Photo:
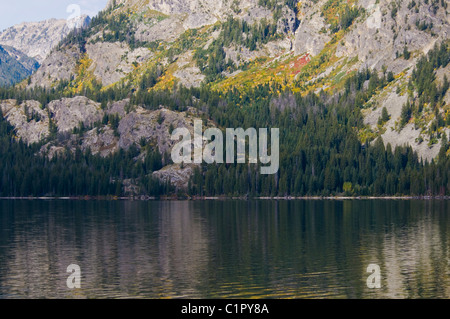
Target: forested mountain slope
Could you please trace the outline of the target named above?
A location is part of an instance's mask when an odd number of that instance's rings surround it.
[[[352,0],[274,1],[260,0],[234,1],[184,0],[170,1],[129,0],[111,2],[87,28],[70,33],[42,63],[42,67],[27,81],[12,89],[0,91],[0,105],[5,121],[4,140],[11,148],[20,147],[7,136],[14,135],[20,143],[23,156],[31,160],[35,155],[42,161],[20,174],[21,164],[5,161],[2,195],[59,195],[82,194],[88,186],[90,195],[163,194],[280,196],[329,195],[441,195],[450,193],[448,136],[450,132],[449,89],[448,81],[450,57],[448,8],[445,1],[390,1]],[[262,176],[257,165],[228,164],[212,165],[173,165],[169,155],[173,143],[169,135],[175,128],[186,127],[191,130],[194,119],[202,119],[210,128],[280,127],[280,170],[276,175]],[[55,168],[66,166],[64,179]],[[34,178],[38,171],[46,172],[40,180]],[[13,168],[17,175],[8,174]]]
[[[29,57],[23,53],[11,47],[7,46],[0,46],[0,86],[9,86],[14,84],[30,76],[33,72],[37,70],[39,66],[38,62],[32,58]]]

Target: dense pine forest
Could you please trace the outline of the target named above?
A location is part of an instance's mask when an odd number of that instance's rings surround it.
[[[149,152],[143,162],[136,163],[134,159],[137,154],[137,149],[133,147],[126,151],[121,150],[112,156],[105,158],[93,155],[88,152],[83,153],[78,149],[74,154],[68,150],[63,157],[55,157],[50,160],[46,156],[38,155],[40,145],[28,146],[20,140],[18,142],[13,136],[13,128],[1,117],[0,122],[0,170],[1,174],[0,187],[0,197],[50,196],[118,196],[122,195],[122,187],[123,177],[139,179],[140,185],[145,193],[151,195],[160,195],[174,190],[167,184],[163,185],[157,180],[147,175],[153,170],[161,168],[161,160],[159,153]]]

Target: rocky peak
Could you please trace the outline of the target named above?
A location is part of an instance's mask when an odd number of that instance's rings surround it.
[[[82,16],[70,20],[60,19],[51,19],[39,22],[28,22],[15,25],[7,29],[0,33],[0,44],[11,46],[19,50],[29,56],[35,59],[41,64],[51,51],[62,39],[68,35],[70,31],[77,27],[84,27],[88,25],[90,21],[89,16]]]
[[[109,0],[107,7],[109,8],[115,6],[121,5],[127,8],[131,8],[140,10],[147,9],[158,11],[167,15],[188,13],[186,14],[202,14],[221,15],[235,11],[253,8],[258,4],[258,0],[244,0],[240,1],[224,0]]]

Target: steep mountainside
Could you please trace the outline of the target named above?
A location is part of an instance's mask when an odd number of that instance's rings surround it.
[[[152,149],[162,156],[161,169],[149,174],[163,182],[201,194],[228,193],[233,185],[258,194],[258,189],[271,194],[326,194],[333,192],[390,194],[412,192],[403,176],[413,179],[422,161],[440,161],[448,155],[447,146],[450,129],[450,94],[448,81],[450,58],[450,27],[447,2],[443,0],[398,1],[392,0],[220,0],[110,0],[106,9],[93,19],[88,27],[71,32],[44,60],[40,69],[21,87],[3,94],[4,101],[0,105],[4,116],[15,129],[18,137],[29,144],[39,143],[39,153],[50,158],[62,156],[65,152],[90,151],[106,158],[137,146],[136,162],[140,164]],[[173,165],[168,157],[170,150],[170,131],[180,126],[189,128],[196,117],[222,129],[229,127],[272,127],[276,125],[282,129],[281,172],[273,179],[260,179],[237,168],[227,172],[237,179],[224,182],[223,188],[212,176],[225,176],[229,166],[210,169]],[[120,174],[128,192],[136,189],[131,181]],[[423,184],[415,192],[431,192],[425,175]],[[379,186],[389,180],[395,187]],[[441,186],[450,188],[444,179]]]
[[[39,67],[39,63],[35,60],[27,56],[23,53],[11,47],[7,46],[0,46],[0,86],[9,86],[21,81],[25,78],[29,76]]]
[[[39,22],[20,23],[9,28],[0,33],[0,44],[13,47],[31,57],[35,59],[41,64],[50,52],[62,39],[66,37],[71,30],[75,27],[85,27],[89,24],[90,18],[85,16],[84,16],[70,20],[60,19],[51,19]]]

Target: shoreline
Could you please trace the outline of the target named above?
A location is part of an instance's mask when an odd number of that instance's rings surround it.
[[[54,197],[47,197],[43,196],[37,197],[0,197],[0,200],[55,200],[78,201],[149,201],[190,201],[237,200],[247,201],[252,200],[264,200],[268,201],[272,200],[281,201],[306,200],[377,200],[450,200],[450,196],[291,196],[281,197],[277,196],[273,197],[259,197],[237,196],[220,196],[216,197],[200,196],[185,197],[169,196],[162,196],[158,197],[142,195],[143,196],[76,196]]]

